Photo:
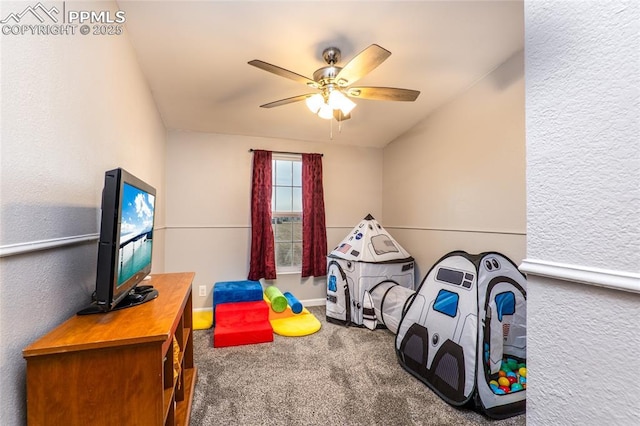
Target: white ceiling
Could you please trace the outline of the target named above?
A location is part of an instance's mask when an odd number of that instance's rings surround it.
[[[350,1],[342,2],[320,1],[195,1],[130,2],[120,0],[118,4],[126,13],[126,28],[165,124],[170,129],[338,143],[363,146],[383,147],[418,123],[441,105],[467,88],[523,47],[523,1]],[[259,108],[261,104],[311,92],[305,85],[247,65],[248,60],[259,59],[311,78],[314,71],[325,65],[320,53],[327,47],[336,46],[342,51],[341,65],[374,42],[393,53],[387,60],[360,81],[357,85],[397,87],[418,90],[422,93],[415,102],[401,102],[358,100],[351,119],[344,122],[339,133],[336,120],[324,120],[314,115],[300,102],[269,109]]]

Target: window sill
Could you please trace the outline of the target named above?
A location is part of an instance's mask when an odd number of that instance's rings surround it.
[[[276,274],[279,275],[301,275],[301,270],[296,270],[298,271],[292,270],[290,271],[276,271]]]

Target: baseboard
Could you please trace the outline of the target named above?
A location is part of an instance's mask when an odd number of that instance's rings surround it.
[[[326,298],[319,298],[317,299],[313,299],[301,300],[302,305],[305,306],[325,306],[326,302]]]
[[[640,274],[621,271],[609,270],[578,265],[565,264],[535,259],[525,259],[519,267],[521,271],[529,275],[534,275],[584,284],[638,293],[640,293]]]

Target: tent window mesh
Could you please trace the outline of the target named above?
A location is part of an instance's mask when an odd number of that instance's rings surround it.
[[[380,234],[372,237],[371,241],[373,248],[377,255],[380,255],[393,252],[397,252],[399,251],[396,246],[390,238],[390,237],[384,234]]]

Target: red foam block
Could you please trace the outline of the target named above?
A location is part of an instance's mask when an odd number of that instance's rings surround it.
[[[224,303],[218,305],[215,314],[216,320],[215,322],[216,326],[221,325],[240,325],[255,322],[263,322],[269,320],[269,308],[264,299],[260,301],[246,302]]]
[[[219,304],[216,309],[216,323],[213,333],[213,347],[222,347],[262,343],[273,342],[273,330],[269,318],[269,309],[267,304],[263,301],[247,302],[227,303]]]
[[[213,334],[213,344],[214,348],[233,346],[271,342],[273,341],[273,329],[268,321],[265,323],[250,323],[244,326],[232,326],[216,325]]]

